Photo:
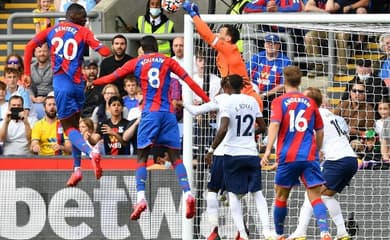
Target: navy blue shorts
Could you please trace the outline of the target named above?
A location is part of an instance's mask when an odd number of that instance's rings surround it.
[[[212,190],[217,192],[222,189],[224,189],[224,172],[223,165],[225,156],[213,156],[213,161],[209,171],[208,181],[208,185],[207,186],[209,190]]]
[[[358,170],[358,162],[356,157],[346,157],[335,161],[328,160],[323,163],[322,170],[323,176],[326,181],[326,187],[331,190],[335,191],[339,193],[347,186],[352,178]]]
[[[252,193],[262,190],[261,173],[260,159],[259,156],[231,156],[225,155],[224,158],[223,168],[224,170],[224,179],[226,190],[233,193],[238,194],[245,194],[249,192]]]

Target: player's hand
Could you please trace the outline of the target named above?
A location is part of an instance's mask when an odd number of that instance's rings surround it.
[[[190,1],[185,1],[183,4],[183,9],[192,17],[193,17],[197,15],[199,16],[199,9],[197,4]]]
[[[26,86],[26,88],[29,87],[31,84],[31,77],[27,75],[23,75],[22,78],[22,82],[25,88]]]
[[[261,166],[264,167],[268,166],[269,162],[269,160],[270,152],[268,152],[266,151],[263,155],[263,156],[260,163],[261,163]]]
[[[212,163],[212,159],[213,153],[207,153],[205,157],[206,162],[210,167]]]

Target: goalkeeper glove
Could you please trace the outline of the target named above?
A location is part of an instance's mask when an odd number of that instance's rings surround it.
[[[183,9],[192,17],[196,16],[197,14],[199,17],[199,9],[197,4],[195,3],[193,3],[189,1],[185,1],[183,5]]]

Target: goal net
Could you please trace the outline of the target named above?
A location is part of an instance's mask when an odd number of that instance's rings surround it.
[[[386,15],[340,15],[315,14],[250,14],[246,15],[200,15],[216,33],[223,24],[232,24],[240,29],[242,44],[242,57],[247,65],[250,77],[260,94],[267,93],[275,86],[282,83],[282,69],[287,63],[299,66],[303,73],[301,91],[308,87],[318,87],[327,96],[329,109],[337,109],[342,101],[352,97],[350,93],[353,82],[359,74],[359,83],[364,85],[366,97],[358,99],[370,105],[369,110],[364,109],[364,117],[360,118],[350,112],[347,121],[351,128],[358,124],[359,136],[354,136],[354,146],[359,158],[360,169],[352,181],[337,198],[340,202],[347,229],[354,239],[389,239],[390,233],[390,194],[388,165],[381,163],[379,129],[373,138],[367,135],[370,130],[375,131],[381,117],[377,109],[380,102],[388,97],[388,91],[385,82],[379,77],[382,62],[387,56],[381,48],[381,40],[390,31],[389,20]],[[184,129],[184,161],[193,171],[193,188],[197,198],[197,213],[193,223],[190,227],[190,236],[183,233],[184,239],[204,239],[211,232],[207,221],[206,204],[208,169],[204,159],[206,150],[210,145],[215,133],[215,114],[206,114],[193,118],[185,112]],[[216,90],[213,84],[214,79],[220,76],[216,66],[215,51],[200,38],[193,26],[191,18],[185,15],[185,54],[187,70],[192,71],[193,56],[199,55],[205,60],[202,86],[212,97]],[[242,198],[244,220],[251,239],[263,239],[261,222],[253,200],[249,195]],[[299,209],[303,202],[304,188],[300,186],[292,190],[288,203],[288,216],[285,222],[285,232],[287,236],[294,231],[298,222]],[[220,200],[219,217],[219,231],[222,239],[231,239],[237,234],[228,207]],[[263,191],[268,203],[271,226],[273,226],[272,212],[274,199],[274,172],[262,170]],[[312,218],[307,233],[307,239],[318,239],[319,233]],[[270,102],[281,92],[274,94],[265,94],[264,101],[265,106],[264,115],[268,118]],[[266,134],[258,138],[260,155],[266,141]],[[183,95],[186,102],[193,101],[191,93],[186,88]],[[329,218],[331,235],[336,237],[336,228]],[[271,34],[276,42],[266,45]],[[252,56],[258,55],[263,59],[256,62]],[[371,74],[369,81],[364,78],[365,74]],[[366,114],[370,110],[374,114]],[[272,51],[278,52],[273,56]]]

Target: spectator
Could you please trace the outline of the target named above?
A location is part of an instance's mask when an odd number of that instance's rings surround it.
[[[327,39],[328,34],[324,31],[319,31],[311,30],[306,33],[304,38],[305,50],[307,56],[315,57],[321,55],[321,48],[320,48],[322,41]],[[309,12],[324,13],[328,13],[326,10],[326,4],[327,0],[309,0],[305,6],[304,11]],[[313,64],[309,64],[309,70],[307,76],[310,77],[315,77],[316,75],[320,75],[323,71],[323,63],[317,63]]]
[[[41,47],[37,47],[34,52],[35,58],[36,56],[36,60],[31,66],[31,84],[30,88],[31,92],[31,97],[34,109],[37,114],[37,118],[39,119],[43,118],[44,114],[45,114],[43,106],[43,102],[45,98],[53,89],[52,85],[53,79],[53,73],[51,68],[51,64],[49,56],[49,50],[47,44],[43,44]]]
[[[123,35],[119,34],[119,35],[114,36],[112,40],[112,53],[114,54],[108,57],[104,58],[100,65],[100,70],[99,77],[101,77],[107,75],[111,73],[115,70],[123,65],[124,63],[133,58],[133,57],[127,54],[126,55],[127,44],[127,40]],[[118,88],[123,97],[126,93],[123,87],[123,78],[119,78],[119,79],[114,82],[114,83]]]
[[[17,84],[17,81],[20,77],[20,73],[17,69],[13,68],[6,67],[4,70],[4,79],[7,86],[6,94],[6,98],[5,96],[6,101],[9,101],[12,96],[15,95],[21,96],[23,99],[23,107],[27,115],[29,115],[31,107],[32,107],[31,98],[28,90],[25,88]]]
[[[148,0],[147,2],[145,15],[139,16],[137,21],[136,28],[133,28],[132,32],[136,32],[146,34],[163,34],[174,33],[174,22],[167,17],[163,12],[163,10],[161,7],[161,0]],[[167,56],[171,56],[171,45],[170,41],[164,40],[158,40],[158,52],[159,52]]]
[[[366,92],[365,85],[360,83],[354,83],[351,88],[350,95],[349,99],[341,101],[338,107],[334,110],[334,114],[341,116],[345,119],[349,127],[349,131],[350,141],[357,139],[364,134],[366,130],[373,129],[374,127],[374,116],[375,114],[372,105],[366,102]]]
[[[206,88],[205,84],[206,84],[204,77],[205,71],[205,52],[201,51],[197,51],[195,60],[196,66],[196,72],[193,76],[194,81],[200,86],[204,89]],[[212,99],[219,93],[221,86],[220,84],[221,80],[217,75],[210,73],[209,75],[208,73],[209,81],[209,85],[208,90],[210,99]],[[193,101],[195,105],[201,104],[202,102],[201,98],[195,94],[193,94]]]
[[[387,0],[370,0],[368,11],[370,13],[390,13],[390,2]]]
[[[33,18],[33,22],[35,25],[35,32],[38,33],[43,30],[44,30],[49,27],[54,26],[55,22],[55,20],[56,19],[47,17],[48,18],[40,17],[38,18]],[[38,8],[33,10],[33,13],[39,13],[54,12],[56,11],[54,6],[52,5],[52,1],[50,0],[37,0],[37,4]]]
[[[390,34],[385,34],[380,37],[380,41],[381,49],[385,52],[386,56],[385,60],[382,62],[380,71],[379,76],[388,88],[390,88]]]
[[[136,137],[135,133],[139,122],[139,118],[134,120],[131,122],[127,120],[122,117],[123,101],[121,97],[114,95],[109,98],[108,103],[108,110],[110,113],[111,117],[98,125],[97,132],[103,140],[106,155],[130,155],[130,146],[129,142],[132,138]]]
[[[246,4],[243,11],[246,13],[251,13],[272,12],[297,12],[302,11],[302,10],[304,6],[303,2],[300,0],[296,1],[282,0],[274,1],[276,0],[263,0],[259,1],[254,1],[248,4]]]
[[[384,120],[383,127],[382,131],[380,135],[381,148],[382,160],[385,163],[390,163],[390,119],[388,116],[388,118]]]
[[[92,147],[93,147],[97,144],[99,144],[99,152],[103,155],[105,155],[104,148],[104,147],[101,143],[100,135],[95,132],[94,124],[92,120],[89,118],[81,118],[79,124],[79,128],[82,135],[85,141]]]
[[[8,111],[6,112],[6,116],[0,128],[0,141],[4,142],[3,149],[3,155],[30,155],[31,130],[31,126],[35,123],[36,119],[32,117],[28,117],[27,112],[23,111],[23,97],[16,95],[11,96],[8,102]]]
[[[369,3],[369,0],[327,0],[325,10],[331,13],[342,13],[346,14],[350,13],[357,14],[366,14]],[[337,68],[338,75],[342,75],[346,74],[347,68],[347,48],[348,42],[351,38],[351,34],[342,32],[336,34],[336,48],[338,49],[337,54],[338,63]],[[353,44],[356,50],[358,44],[361,51],[363,48],[363,38],[366,36],[358,35],[358,39],[356,43]]]
[[[8,55],[5,62],[6,62],[6,67],[11,68],[15,68],[19,73],[19,77],[17,83],[19,85],[25,87],[25,88],[30,86],[31,82],[23,82],[22,75],[24,71],[24,66],[23,59],[20,55],[16,54],[10,54],[12,55]]]
[[[95,61],[86,62],[84,66],[84,73],[86,81],[85,94],[85,102],[81,112],[81,116],[84,118],[88,118],[92,116],[93,111],[99,104],[103,102],[102,95],[101,97],[102,87],[100,86],[96,86],[92,84],[93,81],[98,78],[97,73],[98,75],[98,65]]]
[[[6,115],[6,113],[8,110],[8,103],[5,99],[6,92],[7,86],[3,81],[0,81],[0,122],[1,122],[5,119]]]
[[[246,63],[248,74],[251,78],[253,83],[258,87],[263,99],[264,107],[263,115],[264,113],[264,119],[268,119],[269,114],[268,112],[270,103],[277,93],[283,92],[284,88],[283,69],[287,66],[292,64],[291,60],[284,54],[280,50],[281,44],[280,40],[278,36],[274,34],[268,34],[264,39],[265,42],[264,45],[265,50],[264,50],[253,56],[250,61]]]
[[[380,118],[375,121],[375,131],[378,136],[381,137],[381,134],[383,129],[384,121],[388,118],[390,117],[390,104],[387,98],[383,98],[378,104],[377,112],[380,117]]]
[[[104,101],[97,106],[94,110],[91,117],[92,121],[94,122],[95,128],[111,117],[111,112],[109,111],[109,107],[108,103],[109,99],[113,96],[120,96],[118,88],[113,84],[108,84],[106,85],[105,85],[102,91],[102,94]],[[128,110],[125,106],[125,108],[123,108],[123,116],[127,116],[128,114]]]
[[[40,120],[33,125],[31,137],[31,151],[35,154],[44,156],[63,155],[67,155],[71,154],[72,149],[72,145],[68,138],[65,134],[60,122],[57,117],[57,111],[54,96],[49,96],[45,98],[43,103],[45,114],[44,118]]]
[[[388,98],[388,89],[385,84],[381,79],[374,76],[373,73],[373,69],[371,65],[371,60],[367,59],[358,59],[356,62],[356,73],[353,79],[349,83],[348,81],[346,92],[342,96],[342,100],[346,100],[349,98],[351,87],[352,89],[353,84],[358,83],[364,84],[366,91],[366,102],[372,104],[375,110],[377,103],[381,101],[382,98]]]
[[[363,160],[362,168],[369,169],[375,169],[380,168],[382,160],[380,142],[379,142],[374,130],[370,129],[364,132],[364,133],[359,140],[359,141],[354,140],[356,141],[351,142],[352,147],[355,151],[357,154],[359,158]]]
[[[127,95],[123,97],[124,106],[130,111],[133,108],[138,107],[140,103],[140,99],[138,99],[137,93],[138,85],[136,77],[133,75],[129,75],[125,77],[124,82],[124,88],[127,94]]]

